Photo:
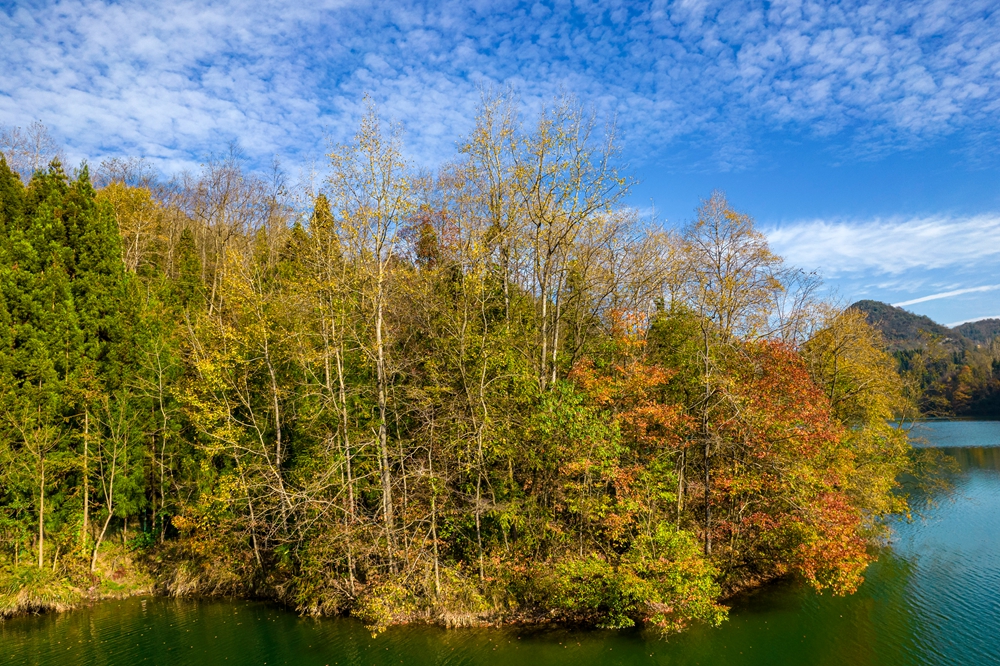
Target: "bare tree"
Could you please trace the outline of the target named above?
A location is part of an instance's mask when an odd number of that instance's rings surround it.
[[[95,542],[92,554],[90,569],[95,572],[100,548],[116,510],[116,482],[120,482],[120,478],[127,463],[127,452],[133,438],[136,418],[130,403],[131,395],[127,392],[112,396],[104,396],[100,408],[99,420],[103,430],[103,436],[96,438],[95,456],[98,476],[105,505],[106,516],[101,530]]]
[[[388,345],[386,319],[392,268],[397,259],[400,233],[413,208],[410,179],[402,155],[398,128],[385,132],[371,100],[353,144],[337,147],[330,155],[333,173],[329,181],[335,209],[342,221],[345,241],[359,275],[362,301],[370,321],[370,336],[362,343],[375,366],[377,417],[375,433],[380,455],[383,517],[387,542],[391,554],[393,547],[394,512],[388,442],[388,404],[390,376],[387,354]]]
[[[50,134],[46,126],[39,121],[34,121],[26,128],[0,126],[0,151],[11,169],[20,174],[26,183],[35,172],[43,169],[54,160],[65,161],[62,149]]]

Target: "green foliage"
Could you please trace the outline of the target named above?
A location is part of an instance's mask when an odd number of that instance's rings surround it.
[[[279,599],[309,614],[351,613],[376,633],[395,623],[419,620],[455,625],[551,617],[615,628],[646,624],[669,634],[698,622],[717,624],[727,616],[720,597],[795,571],[816,587],[844,592],[856,587],[885,514],[906,509],[894,481],[905,466],[906,437],[888,424],[901,407],[902,385],[876,336],[847,315],[831,317],[808,342],[788,330],[774,330],[776,300],[794,286],[751,219],[714,194],[682,238],[653,232],[616,204],[628,184],[583,130],[583,116],[564,105],[526,134],[505,114],[481,118],[463,159],[434,178],[416,178],[405,166],[397,137],[369,113],[352,145],[335,150],[327,190],[300,213],[280,176],[267,181],[245,170],[237,151],[207,164],[202,174],[170,187],[118,178],[96,192],[85,167],[71,179],[56,162],[25,185],[0,161],[0,559],[8,589],[0,613],[73,604],[81,581],[98,594],[125,594],[145,584],[134,568],[147,568],[168,594],[252,594]]]
[[[927,318],[887,304],[873,301],[861,301],[851,306],[852,310],[864,313],[868,322],[884,335],[887,348],[895,358],[896,366],[906,385],[907,393],[921,414],[934,417],[969,416],[992,418],[1000,417],[1000,336],[1000,320],[990,319],[968,323],[949,329]]]
[[[35,613],[50,610],[66,610],[78,604],[83,598],[82,590],[74,585],[72,581],[60,573],[54,572],[50,569],[27,566],[0,568],[0,618],[27,613]]]
[[[414,606],[413,597],[407,589],[397,583],[387,582],[372,587],[361,597],[351,614],[361,621],[375,635],[383,632],[400,617],[405,619]]]
[[[696,620],[718,626],[726,617],[726,609],[716,602],[720,592],[712,566],[702,558],[695,540],[669,523],[661,523],[652,536],[642,538],[625,554],[613,563],[595,553],[585,557],[569,556],[558,563],[549,577],[550,603],[576,617],[586,618],[605,628],[623,628],[632,626],[638,621],[647,622],[667,633],[680,631]]]
[[[146,531],[142,531],[128,541],[127,548],[130,551],[149,551],[157,545],[158,541],[154,533]]]

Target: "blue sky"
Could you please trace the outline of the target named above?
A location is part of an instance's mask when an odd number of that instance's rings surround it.
[[[719,187],[769,233],[773,246],[795,264],[819,271],[842,301],[870,298],[896,303],[945,323],[1000,315],[1000,15],[993,2],[918,0],[874,3],[754,2],[512,2],[496,1],[393,2],[116,2],[76,0],[0,4],[0,124],[13,126],[42,120],[74,160],[129,154],[148,157],[166,173],[196,166],[235,138],[261,165],[277,154],[293,174],[323,163],[327,138],[346,139],[360,117],[363,93],[370,93],[386,115],[404,124],[411,160],[427,167],[453,156],[456,141],[468,131],[483,86],[514,86],[529,114],[560,93],[570,93],[605,117],[616,117],[627,161],[640,181],[631,203],[675,225],[688,221],[700,199]]]

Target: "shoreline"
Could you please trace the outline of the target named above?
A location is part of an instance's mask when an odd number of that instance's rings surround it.
[[[93,585],[85,589],[62,578],[64,595],[59,596],[40,594],[30,586],[25,586],[17,591],[0,594],[0,624],[12,619],[77,611],[105,602],[145,597],[149,598],[200,601],[241,601],[267,603],[299,616],[317,619],[352,619],[361,623],[375,635],[397,626],[434,626],[448,629],[471,628],[508,628],[513,627],[534,628],[555,627],[568,629],[605,630],[609,628],[598,626],[596,617],[581,614],[575,616],[555,608],[506,611],[490,611],[478,613],[455,610],[425,608],[397,613],[384,625],[374,628],[349,609],[342,612],[312,612],[297,607],[277,594],[199,592],[171,593],[167,580],[157,580],[141,565],[131,561],[129,570],[122,575],[122,569],[118,569],[120,581],[93,576]],[[794,576],[786,574],[738,586],[717,600],[727,607],[741,596],[754,594],[774,585],[792,580]],[[50,570],[42,570],[43,576],[51,581],[56,575]],[[634,629],[646,629],[643,622],[636,622]],[[634,627],[623,627],[614,630],[629,629]]]

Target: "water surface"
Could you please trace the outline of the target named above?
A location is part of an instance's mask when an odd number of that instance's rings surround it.
[[[19,618],[0,624],[0,664],[226,664],[452,665],[565,664],[574,666],[659,664],[682,665],[973,665],[1000,664],[1000,422],[957,421],[917,423],[915,433],[957,459],[961,470],[951,491],[940,494],[911,522],[895,523],[892,548],[868,569],[866,581],[853,597],[820,596],[791,582],[769,587],[736,601],[729,621],[719,629],[700,627],[666,641],[641,632],[492,629],[447,630],[433,627],[397,627],[374,639],[357,623],[349,619],[312,620],[264,603],[147,599],[108,602],[66,614]]]

